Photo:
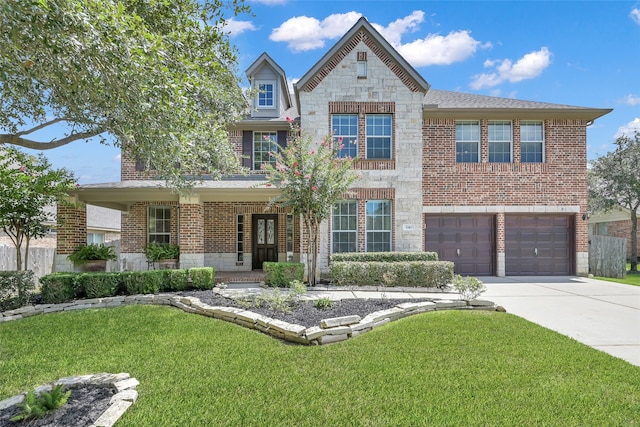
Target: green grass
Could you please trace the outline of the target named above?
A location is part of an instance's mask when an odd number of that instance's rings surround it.
[[[259,333],[225,322],[158,306],[128,306],[112,309],[90,310],[42,315],[0,324],[0,399],[65,376],[104,372],[128,372],[139,380],[139,400],[125,414],[116,427],[138,426],[450,426],[533,425],[566,426],[640,426],[640,368],[509,314],[490,312],[447,311],[423,314],[396,321],[354,339],[334,345],[310,347],[288,345]]]
[[[624,279],[601,277],[595,277],[596,279],[614,282],[632,285],[636,286],[640,286],[640,274],[630,274],[628,272]],[[630,270],[630,263],[627,263],[627,272],[631,271]]]

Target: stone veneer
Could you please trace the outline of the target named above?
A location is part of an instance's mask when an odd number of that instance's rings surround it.
[[[0,322],[15,320],[44,313],[66,311],[90,308],[102,308],[134,304],[170,305],[179,308],[186,312],[198,314],[231,322],[290,342],[309,345],[319,345],[343,341],[362,334],[392,321],[412,315],[431,311],[457,309],[496,310],[494,302],[479,300],[467,301],[446,299],[430,301],[401,303],[393,308],[372,313],[362,318],[358,316],[349,316],[322,320],[320,325],[308,328],[300,325],[292,324],[238,308],[207,305],[195,297],[177,296],[170,294],[150,294],[89,299],[60,304],[46,304],[23,307],[1,313]],[[222,290],[214,287],[213,292],[218,293]]]
[[[40,386],[35,389],[35,393],[49,392],[56,386],[60,384],[64,385],[65,390],[71,390],[75,387],[87,384],[93,384],[106,385],[111,384],[116,392],[111,398],[109,406],[94,423],[88,427],[112,427],[130,406],[137,401],[138,394],[136,388],[139,383],[135,378],[131,378],[128,373],[112,374],[108,373],[96,374],[61,378],[52,383]],[[26,392],[20,394],[4,400],[0,401],[0,411],[21,403],[25,400]]]

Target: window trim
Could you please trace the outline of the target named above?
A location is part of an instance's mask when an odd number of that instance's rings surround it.
[[[261,134],[260,138],[264,138],[264,135],[268,135],[272,137],[273,147],[276,152],[279,150],[278,137],[277,131],[252,131],[252,169],[257,171],[262,170],[261,165],[266,164],[265,162],[257,163],[256,150],[256,134]],[[273,157],[273,162],[266,162],[275,165],[275,157]],[[261,150],[260,153],[264,153]]]
[[[354,233],[355,241],[355,251],[353,252],[358,252],[358,241],[359,237],[358,228],[359,228],[358,201],[355,199],[345,199],[336,201],[332,207],[331,214],[331,235],[330,254],[342,252],[334,252],[334,245],[336,240],[333,233],[340,232],[345,232]],[[337,230],[335,226],[335,211],[337,203],[353,203],[355,206],[355,214],[354,214],[356,222],[355,229],[351,230]],[[345,216],[345,215],[341,215],[341,217]],[[346,215],[347,217],[352,215]]]
[[[171,206],[161,205],[148,205],[147,208],[147,244],[158,241],[156,240],[151,240],[151,236],[168,236],[168,243],[171,243]],[[151,233],[151,211],[153,208],[154,210],[161,209],[165,210],[168,214],[166,218],[163,219],[163,221],[168,221],[168,231],[159,232]]]
[[[455,120],[455,145],[456,163],[480,163],[481,159],[481,138],[482,140],[480,121],[478,120]],[[476,150],[477,159],[474,161],[462,161],[458,159],[459,152],[458,149],[458,143],[474,143],[475,141],[477,152]],[[458,125],[470,125],[472,124],[477,127],[477,132],[478,136],[477,140],[468,139],[458,139]]]
[[[393,201],[389,199],[377,199],[373,200],[365,200],[365,210],[364,214],[365,222],[364,226],[365,232],[364,251],[369,252],[368,248],[369,240],[368,236],[369,232],[384,232],[388,233],[389,239],[388,237],[389,251],[393,251]],[[388,203],[389,209],[389,230],[379,229],[369,229],[368,226],[368,206],[370,202],[384,202]]]
[[[490,163],[513,163],[513,120],[489,120],[487,124],[487,151],[488,157],[487,161]],[[509,161],[491,161],[491,143],[504,143],[509,142]],[[492,124],[500,124],[504,124],[508,123],[510,127],[510,137],[509,141],[496,140],[491,140],[491,134],[490,129]]]
[[[394,113],[377,113],[375,114],[366,114],[365,117],[364,133],[365,143],[365,159],[370,160],[394,160]],[[369,137],[374,138],[389,138],[389,157],[369,157]],[[369,135],[368,117],[389,117],[389,126],[390,130],[389,135]]]
[[[543,120],[521,120],[519,124],[520,126],[520,163],[545,163],[546,155],[546,143],[545,124]],[[541,161],[523,161],[523,143],[539,143],[541,146]],[[533,124],[540,125],[541,129],[541,135],[542,139],[538,141],[528,140],[524,141],[522,137],[522,127],[527,125],[531,125]]]
[[[277,104],[276,96],[277,86],[277,82],[274,80],[257,80],[255,86],[258,91],[256,95],[256,109],[275,109]],[[271,104],[267,104],[263,105],[260,104],[261,101],[260,96],[263,92],[259,89],[261,85],[272,85],[272,91]]]

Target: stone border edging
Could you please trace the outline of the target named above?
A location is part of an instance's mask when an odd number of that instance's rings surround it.
[[[60,304],[48,304],[25,306],[14,310],[3,312],[0,321],[9,321],[40,314],[91,308],[102,308],[136,304],[169,305],[179,308],[186,312],[198,314],[231,322],[291,342],[308,345],[319,345],[343,341],[362,334],[392,321],[412,315],[431,311],[452,310],[496,310],[496,306],[492,301],[478,300],[467,301],[446,299],[423,302],[414,302],[402,303],[393,308],[371,313],[363,318],[359,316],[349,316],[325,319],[321,321],[320,326],[307,327],[289,323],[239,308],[219,306],[209,306],[195,297],[177,296],[170,294],[150,294],[89,299]]]
[[[118,392],[112,396],[108,407],[94,423],[88,427],[112,427],[131,405],[137,401],[138,394],[135,389],[139,383],[135,378],[131,378],[128,373],[111,374],[107,373],[88,375],[61,378],[54,382],[36,388],[35,393],[50,392],[55,385],[63,384],[68,389],[87,384],[111,384],[115,389]],[[4,400],[0,401],[0,411],[20,403],[24,401],[27,391]]]

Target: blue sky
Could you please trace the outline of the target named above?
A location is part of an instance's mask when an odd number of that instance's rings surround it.
[[[616,137],[623,133],[632,134],[634,129],[640,130],[640,1],[401,1],[353,1],[249,0],[254,16],[244,15],[231,19],[226,28],[239,54],[239,71],[244,78],[244,72],[262,52],[267,52],[285,71],[290,82],[294,82],[305,74],[322,56],[361,16],[365,16],[435,89],[598,108],[614,108],[613,112],[597,120],[588,130],[588,158],[593,159],[611,150]],[[117,182],[120,176],[119,150],[101,146],[96,142],[77,142],[44,153],[56,167],[66,167],[74,172],[80,183]]]

